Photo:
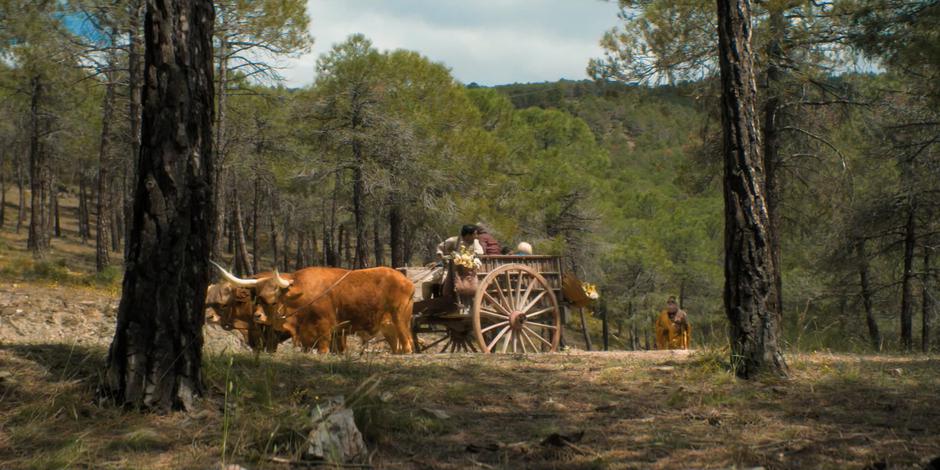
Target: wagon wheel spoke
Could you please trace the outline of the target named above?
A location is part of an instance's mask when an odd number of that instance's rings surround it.
[[[532,313],[527,313],[527,318],[531,319],[540,315],[547,312],[551,312],[555,310],[555,306],[550,306],[545,308],[544,308]]]
[[[468,345],[470,350],[475,353],[479,352],[479,351],[474,341],[468,339],[467,344]]]
[[[484,297],[494,306],[501,310],[504,315],[508,318],[509,315],[511,315],[511,311],[509,310],[495,299],[487,292],[484,291]],[[502,292],[500,289],[499,291],[501,294]]]
[[[530,280],[526,289],[525,293],[521,295],[516,304],[515,307],[523,311],[529,310],[527,308],[523,308],[524,305],[527,305],[526,302],[531,294],[532,291],[536,284],[536,282],[532,282],[535,280]],[[544,290],[542,294],[544,296]]]
[[[522,301],[522,291],[524,275],[525,273],[519,269],[517,277],[517,286],[516,290],[515,301],[513,305],[514,308],[518,308]],[[529,282],[530,288],[533,283],[531,279]]]
[[[546,295],[547,291],[544,290],[541,292],[532,300],[522,308],[520,310],[524,312],[526,312],[532,308]]]
[[[495,318],[508,320],[508,316],[485,307],[481,307],[480,310],[481,314],[485,314],[487,316]]]
[[[510,297],[510,301],[512,301],[513,291],[510,274],[509,270],[505,270],[505,276],[507,284],[506,289]],[[514,302],[509,302],[504,305],[511,310]],[[505,301],[505,297],[504,298]]]
[[[528,354],[528,352],[526,348],[526,344],[524,340],[526,336],[526,335],[523,329],[519,333],[519,339],[518,341],[520,344],[522,351],[523,354]],[[538,350],[533,350],[534,353]]]
[[[508,312],[512,308],[509,308],[510,304],[506,298],[504,291],[499,281],[499,277],[493,278],[493,284],[495,285],[495,289],[501,301],[497,301],[487,292],[483,291],[492,303],[502,307],[503,310]],[[511,288],[511,283],[510,285],[507,277],[507,290]]]
[[[421,351],[426,351],[430,349],[440,343],[448,339],[448,336],[443,336],[443,337],[422,348],[421,347]]]
[[[525,329],[524,328],[521,332],[522,336],[524,337],[526,341],[528,341],[531,346],[533,350],[533,352],[537,352],[540,350],[539,349],[532,339],[530,337],[529,333],[525,331]]]
[[[504,325],[508,325],[510,321],[506,320],[508,321],[504,321],[497,323],[495,323],[481,330],[481,333],[485,333],[493,329]]]
[[[508,325],[502,329],[493,340],[492,342],[487,345],[486,350],[491,352],[493,348],[498,342],[505,334],[511,328]]]
[[[501,351],[501,353],[506,353],[508,349],[509,343],[512,337],[512,336],[511,332],[510,335],[505,336],[502,346]]]
[[[527,326],[523,326],[523,329],[531,333],[541,341],[547,345],[549,349],[551,349],[553,344],[546,340],[540,335],[531,329]]]

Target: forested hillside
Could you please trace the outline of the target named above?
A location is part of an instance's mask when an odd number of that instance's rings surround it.
[[[297,90],[278,85],[277,57],[299,54],[309,48],[308,18],[301,4],[216,2],[215,59],[217,176],[214,257],[244,275],[278,266],[283,272],[310,265],[351,267],[419,265],[431,261],[434,246],[466,223],[482,222],[508,248],[528,240],[538,253],[564,255],[567,266],[585,280],[597,282],[619,338],[642,336],[668,295],[676,295],[695,320],[695,341],[723,345],[722,285],[723,231],[716,82],[704,60],[701,73],[653,67],[644,78],[621,63],[591,62],[597,80],[482,87],[458,83],[447,66],[413,51],[377,49],[364,34],[352,35],[318,59],[314,84]],[[900,333],[911,346],[915,312],[928,330],[936,283],[934,263],[937,146],[934,138],[936,103],[932,82],[916,72],[930,63],[906,52],[896,38],[872,37],[879,24],[892,21],[892,9],[859,9],[839,13],[857,18],[850,41],[858,56],[897,52],[867,74],[849,72],[845,60],[824,55],[826,67],[800,54],[805,73],[788,75],[783,85],[771,200],[780,248],[784,331],[791,344],[801,348],[896,348]],[[23,3],[16,20],[3,23],[5,61],[0,64],[0,183],[4,200],[0,219],[5,230],[25,231],[35,259],[54,256],[59,229],[58,199],[71,196],[79,200],[78,239],[96,247],[96,270],[105,271],[119,263],[131,213],[140,124],[140,1],[118,8],[99,2]],[[708,19],[695,9],[675,8],[690,24]],[[630,45],[607,41],[605,48],[629,50]],[[651,22],[664,12],[652,8],[645,13]],[[649,48],[673,44],[658,36]],[[905,34],[917,38],[919,24],[912,24]]]

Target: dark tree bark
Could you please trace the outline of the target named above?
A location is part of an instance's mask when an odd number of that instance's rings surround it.
[[[765,173],[765,192],[768,215],[771,252],[773,256],[774,295],[775,301],[774,310],[783,315],[783,299],[780,251],[780,221],[779,204],[781,196],[777,170],[781,163],[779,152],[780,147],[778,122],[781,102],[779,96],[782,77],[781,63],[785,61],[782,44],[784,39],[786,21],[782,8],[776,7],[770,9],[769,22],[770,38],[767,48],[766,82],[764,88],[766,95],[763,106],[763,157]]]
[[[215,125],[215,141],[216,159],[215,166],[218,170],[215,175],[213,196],[215,203],[220,209],[214,221],[215,232],[220,234],[213,246],[212,258],[221,259],[222,243],[221,236],[225,225],[224,216],[225,212],[223,208],[225,196],[224,191],[226,175],[225,166],[225,160],[226,118],[228,66],[227,57],[229,53],[229,45],[223,31],[216,52],[218,58],[217,93],[217,111]],[[227,11],[220,12],[223,25],[227,23]]]
[[[111,212],[110,169],[112,163],[110,159],[111,135],[111,125],[113,118],[115,87],[112,72],[107,72],[106,79],[105,95],[102,104],[102,125],[100,138],[97,183],[96,262],[96,270],[100,272],[110,265],[110,257],[107,244],[111,242],[109,231],[112,216]],[[114,58],[113,52],[109,57],[109,70],[113,64]]]
[[[289,212],[285,214],[284,222],[283,241],[283,250],[282,271],[289,272],[290,256],[290,235],[291,231],[290,224],[290,214]]]
[[[45,87],[43,77],[37,75],[31,78],[29,155],[31,202],[29,231],[27,245],[36,259],[43,259],[49,247],[47,207],[45,201],[48,190],[48,172],[46,158],[46,151],[43,138],[48,129],[47,120],[40,106],[44,99]]]
[[[785,376],[787,367],[778,344],[780,332],[780,314],[774,308],[776,303],[771,229],[765,196],[765,180],[756,112],[756,91],[751,44],[751,8],[749,0],[717,0],[720,67],[721,71],[724,172],[725,227],[725,274],[724,303],[730,323],[731,354],[732,362],[739,377],[750,378],[764,372]]]
[[[87,243],[90,233],[88,213],[88,200],[86,192],[86,178],[83,172],[79,174],[79,206],[78,211],[79,233],[83,245]]]
[[[373,218],[373,244],[375,260],[374,266],[385,266],[384,253],[384,245],[381,234],[381,212],[376,208],[374,217]]]
[[[933,247],[925,245],[924,250],[923,266],[924,270],[923,278],[922,301],[922,352],[927,353],[930,351],[930,343],[932,324],[932,320],[935,303],[933,288],[935,284],[935,277],[932,266]]]
[[[363,202],[364,196],[364,191],[363,172],[361,164],[357,164],[354,170],[353,193],[353,200],[355,239],[356,244],[354,258],[349,264],[355,269],[361,269],[367,266],[366,242],[365,210]],[[354,144],[354,150],[357,154],[357,162],[361,160],[361,150],[358,146]]]
[[[901,324],[901,345],[903,350],[910,352],[913,348],[913,315],[914,307],[913,290],[914,274],[913,270],[914,258],[914,251],[916,243],[916,210],[912,201],[908,208],[905,226],[903,269],[901,310],[900,318]]]
[[[322,247],[324,259],[323,262],[325,266],[335,266],[335,254],[333,244],[333,242],[330,231],[329,224],[324,220],[323,222],[321,235],[322,239]]]
[[[245,236],[245,231],[243,219],[241,211],[241,204],[236,191],[234,192],[233,205],[234,214],[233,219],[233,224],[235,244],[236,269],[240,274],[246,274],[250,276],[254,274],[250,256],[247,250],[247,244]]]
[[[872,291],[870,283],[869,264],[864,239],[860,239],[856,245],[856,251],[859,263],[858,265],[861,293],[866,316],[866,322],[871,343],[874,350],[879,352],[882,350],[883,342],[877,322],[874,315],[873,306]]]
[[[402,222],[401,209],[398,203],[394,202],[390,208],[389,213],[389,232],[391,259],[391,263],[392,267],[396,268],[405,266],[404,259],[402,233],[403,229]]]
[[[120,251],[121,235],[123,232],[122,212],[119,208],[121,207],[120,203],[121,199],[120,195],[116,188],[119,189],[119,187],[113,179],[110,186],[111,191],[109,191],[111,221],[112,227],[110,235],[111,235],[111,250],[116,253]]]
[[[21,157],[15,159],[17,167],[16,169],[18,193],[18,206],[16,227],[15,230],[18,235],[26,218],[25,203],[25,175],[24,164]]]
[[[0,149],[0,227],[4,227],[6,216],[5,210],[6,202],[6,181],[4,167],[6,152]]]
[[[62,234],[60,218],[59,203],[59,193],[57,187],[53,184],[51,195],[51,209],[53,217],[53,224],[54,228],[53,232],[55,237],[61,238]]]
[[[202,331],[204,319],[203,304],[209,277],[208,260],[214,211],[212,196],[213,155],[212,146],[213,100],[212,83],[212,50],[213,4],[207,0],[148,0],[145,24],[145,81],[142,102],[143,108],[142,141],[130,244],[115,335],[110,350],[100,396],[123,406],[161,410],[191,409],[194,401],[204,390],[201,374]]]
[[[269,218],[270,230],[270,239],[272,250],[273,261],[272,263],[273,267],[279,266],[279,260],[280,258],[279,253],[278,238],[278,234],[276,226],[276,222],[275,211],[272,210]]]
[[[260,177],[256,177],[254,183],[254,194],[252,211],[251,236],[252,250],[253,254],[252,261],[252,272],[259,272],[259,261],[261,251],[259,243],[258,232],[259,221],[260,201],[261,196],[260,185]]]
[[[298,231],[295,249],[294,264],[294,271],[299,270],[303,268],[305,263],[304,257],[303,246],[303,235],[302,231]]]
[[[318,259],[317,244],[317,236],[315,230],[309,230],[309,236],[307,239],[307,256],[308,266],[315,266],[321,264]]]
[[[130,154],[125,166],[123,200],[125,228],[124,238],[125,260],[129,258],[130,234],[134,208],[133,204],[134,190],[137,185],[137,165],[141,144],[141,108],[142,64],[143,37],[141,33],[141,26],[144,14],[145,0],[131,0],[128,5],[128,92],[129,96],[128,103],[130,143]]]

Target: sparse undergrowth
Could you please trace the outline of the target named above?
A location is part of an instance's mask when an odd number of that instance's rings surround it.
[[[882,461],[892,468],[919,468],[940,453],[940,363],[937,359],[816,355],[790,357],[792,380],[744,383],[728,374],[722,352],[706,351],[689,356],[666,353],[561,354],[529,357],[461,355],[395,357],[383,355],[315,356],[289,351],[274,356],[224,353],[207,355],[205,366],[206,397],[195,412],[161,416],[122,411],[92,403],[105,348],[94,346],[72,347],[62,344],[2,345],[0,355],[0,468],[214,468],[222,460],[255,468],[286,468],[269,457],[298,458],[307,432],[309,411],[326,396],[345,395],[356,413],[357,422],[374,453],[371,461],[376,468],[706,468],[761,465],[771,468],[859,468]],[[553,432],[572,437],[583,430],[585,435],[573,448],[540,445]]]

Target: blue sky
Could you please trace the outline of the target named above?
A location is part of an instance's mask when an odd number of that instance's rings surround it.
[[[282,72],[288,86],[300,86],[313,82],[316,57],[353,33],[364,33],[380,50],[403,48],[417,51],[450,67],[460,82],[490,85],[518,82],[535,82],[586,78],[585,70],[588,60],[601,54],[598,41],[604,32],[617,24],[617,3],[598,0],[308,0],[308,12],[312,18],[311,32],[316,41],[312,52],[299,58],[286,60]]]

